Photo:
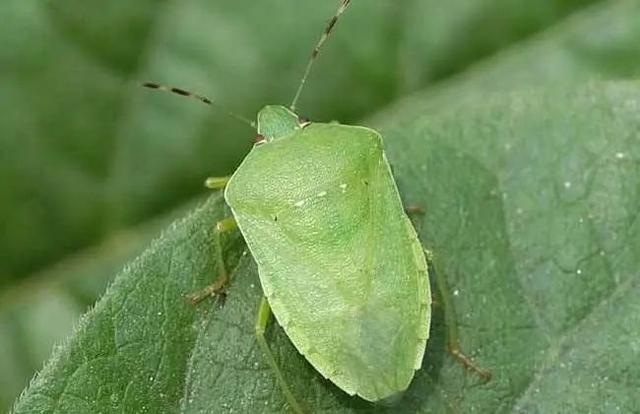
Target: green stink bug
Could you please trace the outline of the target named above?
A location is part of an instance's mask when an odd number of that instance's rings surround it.
[[[381,135],[370,128],[332,123],[312,123],[297,117],[295,106],[318,53],[351,0],[341,0],[338,10],[327,26],[314,49],[290,108],[282,106],[266,106],[258,113],[256,127],[258,133],[254,147],[231,177],[211,178],[206,181],[209,188],[222,189],[233,216],[216,224],[216,240],[221,274],[214,284],[192,298],[196,302],[209,295],[223,293],[229,281],[221,251],[220,233],[239,228],[257,265],[264,294],[256,323],[258,341],[291,407],[298,413],[303,410],[289,389],[264,337],[265,328],[272,312],[296,348],[317,371],[347,393],[371,401],[378,401],[405,390],[421,366],[429,333],[431,314],[431,297],[425,253],[403,206],[383,148]],[[443,303],[450,332],[449,349],[460,362],[484,376],[488,375],[459,351],[450,303],[443,294]],[[147,82],[146,87],[166,90],[213,104],[207,97]]]

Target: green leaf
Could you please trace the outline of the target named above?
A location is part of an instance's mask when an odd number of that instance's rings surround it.
[[[418,227],[425,243],[439,258],[454,294],[464,348],[494,373],[494,380],[485,386],[446,355],[443,345],[442,314],[437,310],[424,364],[407,393],[395,407],[374,406],[346,395],[321,378],[291,346],[279,327],[273,325],[269,335],[285,373],[295,392],[312,412],[354,412],[365,409],[381,412],[567,412],[604,412],[615,407],[629,413],[637,403],[632,397],[640,384],[640,373],[633,363],[640,355],[639,312],[636,301],[640,288],[636,274],[640,250],[637,208],[640,152],[633,145],[640,129],[639,83],[595,83],[587,87],[476,95],[473,99],[427,117],[409,107],[399,107],[376,120],[386,137],[389,155],[405,198],[424,206],[427,212]],[[170,228],[139,258],[123,271],[96,307],[84,317],[74,336],[57,352],[17,404],[15,413],[34,412],[117,412],[282,412],[285,404],[253,338],[253,317],[261,295],[255,266],[237,238],[227,239],[227,255],[235,278],[223,308],[210,301],[192,308],[183,297],[214,279],[216,266],[212,238],[213,223],[225,215],[219,196],[214,196],[194,213]]]
[[[464,348],[481,363],[494,369],[494,382],[483,387],[443,352],[442,316],[437,309],[424,367],[399,406],[387,409],[351,399],[321,379],[294,350],[276,325],[269,334],[285,372],[299,398],[316,412],[390,411],[395,412],[581,412],[634,411],[639,374],[633,363],[637,359],[638,287],[634,280],[638,248],[635,217],[638,174],[633,143],[638,140],[637,84],[595,82],[586,87],[583,80],[595,77],[625,77],[638,72],[638,39],[640,7],[630,0],[591,10],[529,42],[527,47],[506,51],[452,82],[388,108],[368,123],[382,130],[406,202],[425,206],[428,214],[417,224],[426,245],[435,250],[443,262],[442,269],[455,293]],[[18,401],[15,412],[80,412],[235,411],[279,412],[285,404],[253,341],[252,328],[259,290],[250,258],[241,258],[235,270],[236,278],[227,303],[222,309],[209,302],[193,310],[181,298],[216,277],[211,241],[211,224],[225,213],[216,197],[167,232],[135,264],[127,268]],[[234,238],[227,243],[229,264],[235,264],[243,246]]]

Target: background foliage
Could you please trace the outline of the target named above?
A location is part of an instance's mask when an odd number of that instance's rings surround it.
[[[228,255],[237,265],[237,281],[225,308],[185,306],[181,295],[207,283],[215,266],[210,239],[211,225],[223,212],[216,194],[202,205],[204,176],[231,172],[251,144],[251,131],[193,102],[140,90],[134,81],[150,79],[175,84],[210,95],[241,113],[253,114],[265,103],[289,103],[313,42],[335,6],[334,1],[152,1],[123,2],[7,0],[1,4],[0,49],[0,146],[2,230],[0,237],[0,404],[7,409],[48,357],[54,343],[62,344],[17,405],[17,412],[157,412],[220,410],[280,412],[284,404],[252,340],[251,327],[259,291],[254,268],[238,240],[228,240]],[[637,269],[638,246],[637,201],[640,190],[637,144],[640,127],[639,83],[640,62],[640,8],[635,1],[457,1],[418,0],[397,2],[355,2],[316,67],[299,107],[311,119],[363,123],[381,129],[405,202],[423,204],[428,212],[417,224],[424,242],[442,256],[443,270],[455,289],[465,347],[494,370],[495,381],[482,387],[442,353],[441,319],[436,318],[424,368],[395,412],[631,412],[637,409],[640,374],[633,364],[640,352],[639,319]],[[315,412],[385,411],[345,396],[314,374],[276,327],[270,332],[298,393]],[[100,302],[77,325],[76,321],[126,262],[130,262]],[[187,215],[154,242],[148,245],[171,220]]]

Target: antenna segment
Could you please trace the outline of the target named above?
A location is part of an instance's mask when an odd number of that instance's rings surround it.
[[[345,11],[352,0],[341,0],[337,10],[335,14],[328,23],[318,42],[312,52],[311,56],[292,102],[290,106],[291,111],[295,112],[296,105],[299,98],[304,87],[313,65],[323,45],[330,35],[340,17]]]
[[[216,107],[226,113],[226,114],[247,125],[254,129],[256,129],[255,123],[249,119],[228,110],[205,96],[179,88],[167,86],[161,84],[150,82],[145,82],[140,85],[150,89],[158,90],[175,94],[185,97],[197,100],[207,105]]]

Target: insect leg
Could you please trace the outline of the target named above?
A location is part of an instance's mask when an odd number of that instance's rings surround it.
[[[266,328],[271,316],[271,309],[266,297],[263,296],[261,300],[255,325],[255,331],[258,343],[265,356],[270,367],[274,373],[277,381],[290,406],[296,414],[303,414],[304,412],[290,390],[266,340],[265,335]]]
[[[477,373],[486,383],[491,379],[491,372],[488,370],[479,366],[469,357],[463,353],[460,347],[458,329],[456,321],[456,316],[451,293],[447,285],[446,278],[440,271],[441,267],[434,266],[435,258],[433,254],[429,251],[425,251],[428,260],[435,269],[435,281],[439,292],[445,320],[447,340],[447,351],[461,364],[466,368]]]
[[[405,206],[405,213],[408,215],[421,215],[425,214],[425,210],[422,206],[413,204],[412,204]]]
[[[217,222],[215,229],[215,234],[214,239],[216,246],[216,255],[218,271],[218,277],[214,283],[195,293],[187,296],[191,303],[196,304],[210,296],[219,295],[223,298],[225,289],[230,279],[225,265],[223,252],[222,239],[222,234],[233,230],[237,228],[237,223],[233,217],[229,217]]]
[[[223,177],[208,177],[205,181],[205,187],[215,190],[222,189],[224,189],[226,186],[231,177],[232,176],[227,176]]]

